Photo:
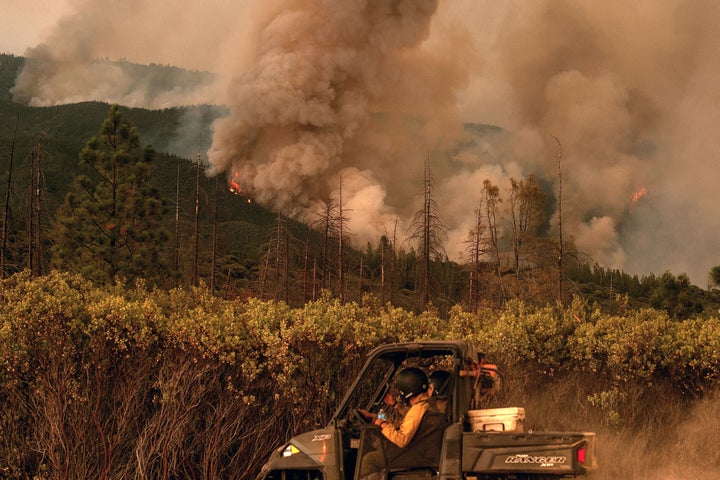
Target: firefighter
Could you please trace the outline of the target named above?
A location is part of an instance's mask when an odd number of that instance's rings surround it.
[[[434,466],[438,461],[442,436],[445,425],[444,415],[437,409],[435,402],[431,397],[432,393],[431,383],[423,370],[416,367],[408,367],[399,372],[395,379],[395,387],[400,401],[410,406],[399,425],[395,425],[364,410],[359,411],[366,417],[379,427],[385,441],[380,449],[369,452],[363,456],[360,472],[360,477],[366,480],[384,479],[389,469]]]

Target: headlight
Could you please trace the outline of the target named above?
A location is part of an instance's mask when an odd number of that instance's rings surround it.
[[[282,456],[285,457],[289,457],[300,452],[300,450],[292,444],[288,444],[286,448],[282,451]]]

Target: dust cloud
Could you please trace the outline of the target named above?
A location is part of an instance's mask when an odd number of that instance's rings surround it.
[[[510,179],[533,174],[557,188],[557,136],[562,146],[564,228],[580,250],[604,266],[636,273],[687,273],[695,284],[705,286],[709,269],[718,263],[720,190],[715,187],[720,156],[720,57],[713,51],[719,40],[720,4],[709,0],[574,1],[560,0],[304,0],[169,2],[75,0],[44,42],[25,53],[32,60],[16,81],[15,96],[38,106],[93,99],[154,108],[199,103],[226,105],[230,113],[215,124],[213,143],[207,154],[215,172],[235,178],[256,201],[303,220],[312,218],[322,202],[336,194],[342,177],[344,203],[356,243],[373,242],[396,225],[401,234],[419,207],[424,163],[429,162],[435,178],[435,194],[441,217],[448,228],[447,253],[456,259],[471,227],[483,180],[489,179],[506,193]],[[107,59],[178,66],[200,72],[212,72],[212,80],[158,91]],[[645,195],[633,202],[633,194],[644,189]]]
[[[591,478],[598,480],[614,480],[618,478],[630,478],[636,480],[714,480],[720,477],[720,454],[710,446],[715,444],[719,427],[716,413],[720,405],[720,398],[717,393],[708,392],[702,399],[696,400],[681,408],[674,405],[657,407],[660,415],[656,424],[633,430],[611,431],[598,434],[598,470],[592,473]]]

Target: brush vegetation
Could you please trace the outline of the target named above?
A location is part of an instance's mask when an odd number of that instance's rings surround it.
[[[295,433],[325,425],[368,351],[381,343],[426,339],[467,339],[476,343],[504,372],[505,388],[492,406],[523,405],[527,411],[526,429],[597,431],[601,469],[593,478],[659,478],[670,469],[694,469],[719,473],[720,456],[702,442],[717,432],[712,389],[720,377],[720,318],[672,320],[664,312],[650,309],[630,310],[611,316],[577,298],[566,307],[537,307],[513,300],[501,310],[480,310],[472,314],[455,307],[445,321],[431,310],[418,314],[373,301],[342,303],[328,296],[295,309],[282,302],[226,300],[211,294],[206,288],[154,290],[143,285],[98,287],[77,275],[54,273],[35,279],[25,272],[2,281],[0,293],[0,478],[233,478],[252,479],[269,452]]]

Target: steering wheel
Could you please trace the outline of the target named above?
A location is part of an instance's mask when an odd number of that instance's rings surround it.
[[[371,423],[372,419],[369,419],[362,414],[358,408],[353,408],[351,411],[351,415],[353,418],[353,420],[359,420],[361,424],[365,424],[366,425]]]

